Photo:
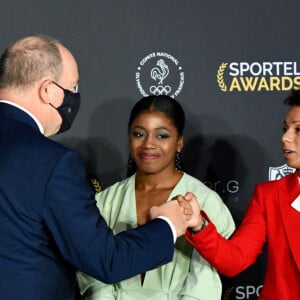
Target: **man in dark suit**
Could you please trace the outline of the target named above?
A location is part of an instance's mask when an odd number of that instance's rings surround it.
[[[0,220],[0,299],[21,300],[69,300],[74,298],[75,272],[79,269],[104,282],[113,283],[168,262],[172,259],[174,239],[184,233],[187,227],[186,217],[176,201],[172,201],[159,207],[153,208],[151,212],[152,221],[138,229],[126,231],[114,236],[99,213],[94,200],[94,194],[86,178],[83,164],[76,153],[51,140],[46,137],[69,129],[79,108],[80,98],[77,88],[79,78],[76,61],[70,51],[56,40],[42,36],[31,36],[19,40],[6,50],[0,58]]]

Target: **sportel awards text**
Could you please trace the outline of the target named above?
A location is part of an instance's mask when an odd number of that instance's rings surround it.
[[[266,91],[287,91],[293,89],[300,89],[300,65],[296,62],[231,62],[222,64],[218,71],[218,84],[223,91]]]

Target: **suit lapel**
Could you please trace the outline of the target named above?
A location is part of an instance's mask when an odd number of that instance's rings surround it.
[[[300,195],[300,187],[298,179],[298,174],[294,173],[293,175],[288,176],[282,181],[283,185],[279,195],[279,204],[283,220],[283,222],[286,234],[290,247],[292,253],[299,270],[300,270],[300,240],[299,236],[300,222],[300,212],[291,206],[292,202]]]

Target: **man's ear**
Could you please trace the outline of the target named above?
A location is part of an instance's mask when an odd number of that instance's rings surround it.
[[[48,79],[47,79],[40,82],[39,85],[38,92],[39,90],[39,96],[42,102],[46,104],[52,103],[52,102],[55,98],[55,94],[56,90],[54,88],[52,81]]]

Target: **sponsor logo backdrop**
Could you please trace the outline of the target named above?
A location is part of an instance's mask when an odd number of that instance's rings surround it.
[[[80,90],[83,100],[80,112],[71,131],[52,138],[81,153],[96,190],[103,188],[125,177],[128,154],[126,126],[129,112],[133,104],[144,95],[164,93],[175,97],[184,107],[187,117],[185,135],[184,162],[186,171],[195,176],[219,193],[239,224],[252,193],[255,183],[284,176],[291,171],[284,164],[280,144],[281,128],[286,109],[282,103],[291,88],[300,88],[300,67],[298,37],[300,2],[296,0],[251,1],[183,0],[127,0],[93,1],[67,0],[61,1],[30,0],[26,1],[10,0],[0,4],[2,10],[0,47],[1,53],[8,44],[25,35],[40,33],[48,34],[57,38],[73,51],[79,62],[80,76]],[[265,252],[254,265],[234,278],[223,278],[224,287],[223,299],[257,299],[260,292],[265,266]]]

